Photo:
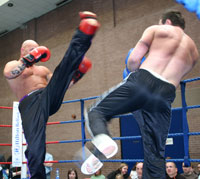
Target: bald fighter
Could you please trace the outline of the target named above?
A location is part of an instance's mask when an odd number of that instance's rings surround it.
[[[45,143],[46,138],[45,135],[46,125],[49,116],[57,112],[61,105],[66,91],[69,86],[77,82],[91,67],[91,62],[84,56],[91,44],[91,41],[100,25],[96,19],[96,15],[93,13],[85,11],[80,13],[81,21],[79,27],[76,31],[70,43],[69,47],[60,63],[56,68],[53,74],[51,73],[49,69],[43,66],[34,65],[39,61],[44,62],[50,59],[50,52],[48,48],[41,46],[36,42],[32,40],[27,40],[22,44],[21,51],[21,59],[8,62],[4,69],[4,74],[12,90],[20,102],[19,106],[19,110],[21,114],[23,127],[26,140],[28,145],[25,154],[28,161],[28,166],[30,171],[31,179],[46,179],[44,164],[46,150]]]
[[[142,135],[144,151],[143,179],[165,179],[165,144],[168,134],[171,118],[171,105],[175,98],[175,92],[181,80],[186,74],[190,72],[198,60],[199,56],[195,43],[188,35],[184,33],[185,22],[180,12],[176,11],[170,11],[163,14],[159,22],[159,25],[154,25],[147,28],[129,56],[128,63],[128,68],[132,73],[121,83],[107,92],[89,109],[85,113],[88,128],[90,133],[94,137],[92,141],[96,148],[107,158],[109,158],[116,154],[118,149],[116,143],[111,139],[107,124],[113,116],[139,110],[141,110],[141,116],[145,122],[140,127]],[[84,162],[81,169],[86,174],[90,174],[97,170],[102,166],[96,155],[92,154]],[[146,60],[141,64],[142,57],[146,55]]]

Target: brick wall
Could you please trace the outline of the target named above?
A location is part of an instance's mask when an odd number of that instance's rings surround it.
[[[93,43],[86,55],[93,61],[93,69],[76,85],[66,93],[64,100],[76,99],[99,95],[106,90],[122,80],[122,73],[125,66],[124,60],[129,49],[133,47],[139,39],[144,29],[149,26],[158,23],[159,18],[163,11],[173,8],[180,10],[186,18],[186,28],[185,32],[189,34],[196,43],[198,48],[200,48],[200,38],[199,34],[200,24],[195,14],[190,13],[180,5],[171,0],[78,0],[73,0],[72,2],[36,19],[31,20],[22,28],[17,29],[0,38],[0,57],[1,63],[0,68],[1,72],[8,61],[18,59],[20,47],[22,42],[27,39],[35,39],[39,44],[47,46],[51,51],[52,55],[51,60],[45,63],[48,68],[53,71],[62,58],[68,46],[74,31],[79,23],[78,11],[87,10],[92,11],[98,14],[101,27],[93,41]],[[47,141],[66,140],[73,140],[81,138],[81,128],[79,124],[63,124],[65,125],[47,126]],[[73,159],[74,154],[81,146],[80,142],[72,144],[52,144],[48,145],[48,151],[53,154],[55,160],[69,160]],[[72,120],[72,114],[76,114],[76,119],[80,119],[80,104],[74,103],[72,104],[64,104],[57,114],[49,118],[49,122],[56,121],[64,121]],[[9,88],[3,75],[4,74],[0,73],[0,106],[12,106],[12,102],[16,99]],[[200,93],[199,83],[195,82],[187,85],[187,101],[189,105],[199,104]],[[194,131],[198,131],[200,126],[199,119],[199,110],[192,110],[189,114],[188,118],[190,129]],[[198,136],[191,137],[190,146],[191,157],[200,158]],[[53,176],[54,178],[56,168],[60,168],[61,178],[66,177],[68,168],[77,167],[72,162],[65,164],[54,164]],[[12,114],[12,110],[4,110],[0,109],[0,124],[11,124]],[[11,143],[11,128],[1,128],[0,143]],[[119,125],[119,119],[112,120],[111,130],[114,137],[120,136]],[[105,163],[103,170],[105,175],[119,166],[119,163]],[[192,72],[184,78],[191,78],[198,77],[200,64],[198,63]],[[181,105],[180,93],[180,89],[177,89],[177,97],[172,107],[177,107]],[[10,154],[10,147],[4,147],[0,146],[1,151],[7,158]],[[120,150],[114,159],[120,159]],[[80,178],[84,178],[79,169],[78,171]]]

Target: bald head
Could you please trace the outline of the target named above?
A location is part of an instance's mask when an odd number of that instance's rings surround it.
[[[23,42],[21,48],[21,57],[27,55],[30,51],[39,46],[38,43],[33,40],[27,40]]]

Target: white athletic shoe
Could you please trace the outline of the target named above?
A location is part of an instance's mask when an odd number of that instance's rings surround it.
[[[92,142],[99,151],[103,153],[106,157],[107,159],[110,158],[116,154],[118,150],[118,146],[117,145],[112,138],[105,134],[100,134],[94,137],[93,133],[92,132],[89,125],[90,125],[89,123],[88,112],[86,108],[84,110],[84,114],[86,126],[88,130],[88,131],[93,138]]]
[[[92,142],[99,151],[104,154],[107,159],[110,158],[116,154],[118,150],[118,147],[116,143],[108,135],[104,134],[99,134],[93,138]],[[81,171],[83,174],[90,175],[96,173],[103,165],[103,163],[93,154],[91,154],[85,161],[82,165],[81,167]]]
[[[97,172],[103,165],[103,163],[96,157],[92,154],[91,154],[82,165],[81,168],[81,172],[86,175],[91,175]]]
[[[92,141],[92,142],[99,151],[105,155],[107,159],[111,158],[112,157],[117,153],[118,149],[118,147],[116,143],[112,138],[105,134],[100,134],[96,136],[95,136]]]

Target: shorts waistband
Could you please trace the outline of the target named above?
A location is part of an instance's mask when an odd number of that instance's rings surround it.
[[[147,71],[157,78],[170,84],[172,84],[170,82],[163,77],[157,73],[153,71],[148,69],[143,69]]]
[[[35,89],[37,90],[34,90],[31,92],[22,97],[19,101],[19,103],[23,101],[25,98],[29,96],[35,92],[39,90],[40,89]]]

